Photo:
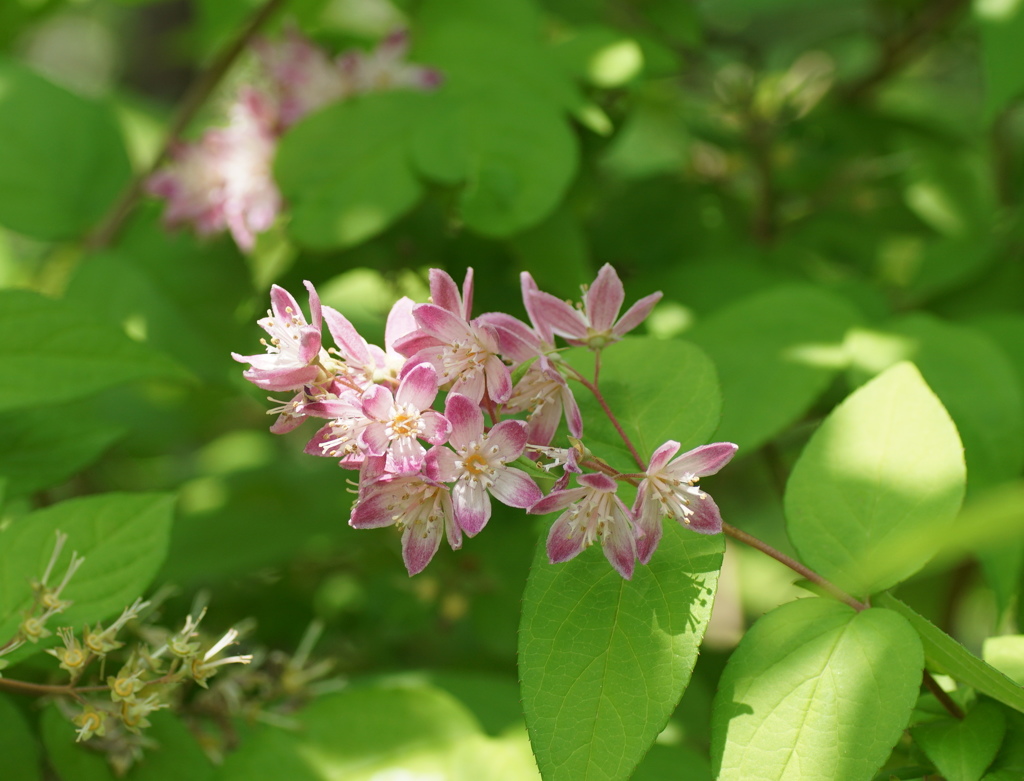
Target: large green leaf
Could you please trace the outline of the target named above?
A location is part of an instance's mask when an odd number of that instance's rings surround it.
[[[477,3],[464,0],[429,0],[418,14],[416,57],[440,69],[446,79],[437,111],[421,129],[416,138],[416,162],[424,176],[447,185],[462,184],[458,202],[459,215],[468,226],[487,236],[506,237],[538,223],[558,206],[577,168],[577,142],[565,114],[582,103],[570,75],[541,37],[543,21],[535,4],[529,0]]]
[[[875,603],[897,612],[904,616],[920,636],[924,646],[924,651],[929,667],[937,672],[946,674],[988,696],[1024,713],[1024,688],[1016,684],[1005,675],[969,652],[958,642],[904,603],[887,593],[875,596]]]
[[[73,402],[65,405],[53,405],[46,408],[0,413],[0,440],[6,444],[0,452],[0,475],[9,478],[11,493],[26,494],[60,483],[98,458],[125,431],[121,425],[99,418],[89,403]]]
[[[712,758],[720,781],[781,781],[791,779],[829,779],[833,781],[869,781],[885,761],[908,722],[919,691],[923,658],[920,642],[910,625],[895,612],[873,608],[860,613],[845,605],[830,600],[813,598],[788,603],[761,618],[747,633],[731,657],[719,685],[712,722]]]
[[[912,737],[934,764],[947,781],[979,781],[999,750],[1006,728],[1005,717],[1000,707],[990,702],[980,702],[962,719],[944,718],[938,721],[920,725],[911,730]]]
[[[15,633],[25,611],[33,601],[29,583],[41,577],[54,549],[55,531],[67,534],[68,540],[50,578],[49,586],[60,583],[73,551],[86,559],[61,595],[75,604],[50,622],[50,630],[58,626],[77,626],[102,620],[120,611],[143,593],[150,583],[166,553],[173,511],[173,496],[166,494],[104,494],[95,496],[68,500],[17,519],[0,533],[0,637],[10,637]]]
[[[501,89],[480,87],[448,94],[438,110],[418,133],[415,142],[417,164],[425,176],[446,184],[464,183],[458,202],[460,216],[468,226],[487,236],[505,237],[536,224],[556,208],[575,174],[578,156],[576,139],[567,121],[559,110],[518,84],[510,84]]]
[[[99,321],[89,313],[63,301],[56,301],[25,290],[0,290],[0,329],[6,335],[0,347],[0,362],[5,367],[0,376],[0,411],[43,406],[85,397],[107,388],[138,380],[156,378],[184,379],[189,376],[168,358],[131,340],[122,331]]]
[[[811,438],[791,474],[786,488],[785,507],[789,536],[805,563],[849,592],[862,595],[890,587],[920,569],[938,549],[936,538],[957,515],[963,498],[965,474],[962,448],[953,421],[912,364],[902,363],[892,367],[849,396],[831,414]],[[880,557],[890,541],[915,534],[918,544],[899,561]]]
[[[43,239],[64,239],[78,237],[103,215],[120,190],[127,184],[131,173],[127,154],[113,113],[108,107],[73,94],[9,60],[0,59],[0,224],[19,232]]]
[[[299,242],[315,248],[349,247],[378,234],[414,206],[422,192],[422,187],[410,164],[412,134],[423,119],[433,96],[410,91],[394,91],[366,95],[339,103],[315,113],[291,129],[281,141],[275,164],[275,175],[292,208],[291,232]]]
[[[22,781],[41,781],[42,777],[40,747],[21,712],[7,696],[0,694],[0,724],[4,725],[0,733],[0,754],[3,758],[3,777]]]
[[[624,340],[602,352],[599,385],[602,395],[643,459],[647,460],[655,449],[669,439],[679,441],[685,450],[705,443],[718,424],[721,407],[721,396],[714,366],[701,349],[686,341],[636,337]],[[573,381],[572,386],[584,419],[583,441],[597,455],[624,471],[636,471],[637,466],[616,430],[591,393]],[[584,348],[576,348],[567,354],[569,361],[589,380],[593,379],[594,355]]]
[[[539,547],[525,592],[520,633],[519,664],[524,708],[535,754],[545,780],[598,781],[628,778],[666,723],[688,683],[710,613],[724,546],[724,538],[696,535],[673,523],[666,526],[665,535],[649,566],[639,566],[631,581],[624,580],[611,568],[596,545],[566,564],[549,564],[543,542]]]
[[[757,294],[725,308],[701,323],[687,336],[708,352],[718,369],[724,401],[723,419],[716,438],[737,443],[744,450],[757,448],[798,419],[824,390],[842,365],[842,346],[847,330],[859,322],[859,314],[843,299],[817,288],[788,286]]]

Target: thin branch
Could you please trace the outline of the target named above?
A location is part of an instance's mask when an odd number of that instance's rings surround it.
[[[932,693],[943,707],[955,718],[961,720],[965,718],[964,712],[939,685],[938,683],[927,670],[923,670],[923,683],[928,690]]]
[[[586,379],[573,367],[567,365],[579,382],[591,392],[614,427],[641,470],[646,470],[647,466],[619,422],[597,386]]]
[[[923,44],[927,39],[946,25],[962,10],[968,6],[968,0],[940,0],[928,3],[924,10],[902,34],[884,39],[882,56],[873,70],[857,81],[848,86],[844,91],[847,98],[856,101],[862,100],[892,76],[905,67],[917,56],[921,53]]]
[[[110,245],[137,204],[144,191],[145,182],[166,159],[174,145],[179,142],[182,134],[255,35],[270,18],[285,4],[288,0],[269,0],[254,13],[240,32],[191,86],[183,98],[168,130],[166,140],[152,163],[127,186],[97,228],[84,242],[89,249],[99,249]]]
[[[773,558],[822,588],[836,598],[858,611],[869,609],[869,605],[858,600],[845,592],[830,581],[794,559],[778,551],[766,543],[741,530],[723,522],[723,532],[727,535],[756,549]]]

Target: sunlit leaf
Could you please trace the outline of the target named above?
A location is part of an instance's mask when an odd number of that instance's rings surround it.
[[[830,600],[813,598],[789,603],[762,617],[747,633],[731,657],[720,682],[712,724],[712,758],[720,781],[777,780],[796,778],[832,778],[847,781],[869,781],[884,762],[906,726],[918,695],[923,659],[920,642],[910,625],[895,612],[873,608],[859,613],[845,605]]]
[[[806,445],[787,482],[785,507],[789,536],[806,564],[854,594],[867,594],[893,585],[920,569],[938,549],[933,534],[941,533],[955,518],[963,498],[965,475],[962,451],[956,429],[945,410],[913,366],[904,362],[891,368],[851,395],[832,412]],[[891,541],[916,533],[920,543],[900,561],[877,559]]]
[[[666,723],[688,683],[711,609],[724,545],[721,537],[701,536],[667,522],[664,537],[650,564],[638,567],[631,581],[624,580],[610,567],[597,545],[565,564],[549,564],[543,542],[539,546],[525,594],[520,636],[519,663],[524,708],[537,761],[546,780],[627,779]]]

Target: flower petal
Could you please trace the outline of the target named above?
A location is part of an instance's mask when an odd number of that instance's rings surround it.
[[[596,279],[584,295],[585,312],[594,330],[598,332],[603,332],[611,330],[621,308],[624,298],[624,288],[615,270],[610,264],[606,263],[601,268]]]
[[[451,425],[447,418],[433,410],[428,410],[423,412],[421,417],[424,427],[421,437],[429,442],[433,445],[441,445],[448,441],[451,433]]]
[[[546,545],[549,561],[553,564],[562,563],[570,560],[579,554],[584,548],[585,535],[580,531],[574,529],[570,519],[569,513],[564,513],[555,521],[550,530]]]
[[[682,475],[702,477],[715,474],[731,460],[738,448],[736,444],[725,442],[704,445],[687,452],[672,461],[666,470],[667,473],[686,481],[691,478]]]
[[[462,289],[462,298],[463,304],[462,315],[465,320],[470,320],[474,293],[474,271],[472,267],[468,267],[464,279]]]
[[[386,467],[388,472],[405,475],[410,475],[419,472],[423,464],[426,453],[425,449],[414,437],[402,437],[391,442],[387,452],[387,458]]]
[[[504,420],[495,425],[487,435],[487,444],[489,448],[497,448],[496,455],[506,462],[515,460],[520,457],[527,442],[526,425],[524,421],[516,420]],[[482,432],[482,414],[480,431]]]
[[[461,472],[456,466],[457,456],[450,448],[436,446],[427,451],[425,459],[425,472],[429,478],[438,482],[449,483],[456,481]]]
[[[457,451],[463,452],[472,441],[480,442],[483,436],[484,422],[484,417],[477,403],[458,393],[452,392],[447,396],[445,408],[445,416],[451,424],[451,430],[450,441]]]
[[[380,528],[395,524],[394,516],[399,504],[396,500],[400,497],[401,486],[393,482],[380,484],[369,489],[353,508],[348,524],[354,528]]]
[[[484,364],[488,397],[496,403],[503,403],[510,398],[512,390],[512,382],[510,369],[495,355],[491,355]]]
[[[528,514],[541,515],[550,513],[564,508],[576,501],[583,498],[589,491],[583,488],[573,488],[575,489],[556,490],[529,507],[527,510]]]
[[[605,556],[619,574],[627,580],[631,579],[635,566],[637,551],[634,537],[626,524],[612,522],[607,525],[602,545]]]
[[[694,531],[703,534],[716,534],[722,531],[722,520],[719,508],[710,495],[702,491],[697,499],[690,503],[689,507],[693,510],[693,514],[687,517],[685,525]]]
[[[648,564],[661,539],[663,532],[662,515],[657,497],[648,492],[643,480],[638,490],[637,502],[634,506],[637,556],[642,564]]]
[[[469,325],[466,321],[439,306],[431,304],[419,304],[413,308],[413,315],[420,328],[445,343],[450,343],[461,340],[465,341],[470,337]]]
[[[389,417],[395,400],[390,390],[381,385],[372,385],[362,396],[362,411],[365,416],[374,420],[383,420]]]
[[[416,331],[417,325],[412,313],[415,304],[410,298],[403,296],[394,303],[388,315],[385,330],[385,346],[390,350],[394,349],[395,343],[402,337]]]
[[[430,363],[419,363],[403,376],[395,397],[398,404],[410,404],[418,410],[423,410],[429,408],[437,395],[438,387],[438,381],[437,372]]]
[[[407,527],[402,535],[402,552],[405,565],[410,576],[418,574],[428,565],[439,548],[443,521],[438,520],[433,522],[417,523]]]
[[[605,492],[609,492],[613,493],[617,491],[618,485],[615,480],[608,476],[600,473],[589,473],[582,474],[577,477],[578,482],[590,488]]]
[[[514,467],[506,467],[495,474],[490,491],[494,497],[505,505],[517,508],[528,508],[540,501],[543,495],[541,490],[534,481],[526,472]]]
[[[520,276],[522,296],[525,308],[532,324],[541,340],[548,345],[553,345],[554,339],[550,326],[536,310],[536,305],[531,296],[531,292],[539,292],[539,288],[529,272],[523,271]]]
[[[308,291],[311,314],[310,322],[313,328],[318,332],[322,329],[322,310],[320,298],[312,283],[307,280],[303,283]]]
[[[388,452],[390,441],[387,435],[385,424],[375,421],[366,426],[360,434],[358,440],[361,445],[370,455],[377,456],[382,456]]]
[[[483,529],[491,516],[491,505],[490,498],[481,483],[477,481],[460,480],[455,486],[452,492],[452,496],[455,518],[458,524],[469,536],[473,536]]]
[[[305,320],[302,311],[294,297],[287,291],[283,288],[275,284],[271,289],[271,306],[274,317],[283,323],[290,322],[297,316],[305,323]]]
[[[579,312],[567,303],[550,294],[540,291],[531,291],[527,294],[531,301],[531,308],[537,320],[538,331],[545,329],[559,335],[571,338],[582,339],[587,336],[587,328]]]
[[[671,460],[681,447],[679,442],[672,440],[668,440],[656,449],[652,455],[647,470],[647,474],[652,475],[662,470]]]
[[[343,358],[359,367],[365,366],[372,363],[366,341],[360,336],[355,328],[341,313],[330,307],[323,307],[323,315],[329,331]]]
[[[429,272],[429,283],[431,299],[433,304],[446,310],[455,315],[462,316],[462,299],[455,281],[448,273],[440,269],[432,268]]]
[[[620,337],[638,326],[646,319],[657,302],[662,298],[663,294],[659,291],[642,298],[632,305],[612,329],[613,334]]]

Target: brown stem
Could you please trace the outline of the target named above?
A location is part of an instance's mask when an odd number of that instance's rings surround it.
[[[750,147],[756,182],[756,187],[752,231],[754,238],[759,244],[766,245],[772,244],[777,232],[776,218],[777,200],[774,179],[774,167],[772,159],[773,131],[770,122],[749,111],[747,140]]]
[[[230,44],[220,52],[211,64],[190,87],[183,98],[168,130],[166,139],[154,161],[124,189],[101,223],[85,241],[87,247],[94,250],[109,246],[119,233],[125,221],[135,207],[144,190],[145,182],[166,159],[172,147],[179,141],[182,134],[253,37],[259,30],[288,0],[268,0],[249,19],[244,27]]]
[[[936,698],[945,709],[956,719],[962,720],[966,717],[963,711],[938,684],[938,683],[927,670],[923,670],[923,682],[925,686]]]
[[[930,36],[947,24],[957,13],[968,5],[968,0],[938,0],[926,4],[925,9],[903,33],[884,40],[882,56],[873,70],[857,81],[847,87],[845,91],[846,97],[855,101],[862,100],[893,75],[910,63],[921,50],[921,44]]]
[[[859,611],[869,609],[869,605],[858,600],[845,592],[825,578],[794,559],[778,551],[766,543],[741,530],[723,522],[723,533],[762,552],[798,573],[808,580],[816,584],[841,601]]]

